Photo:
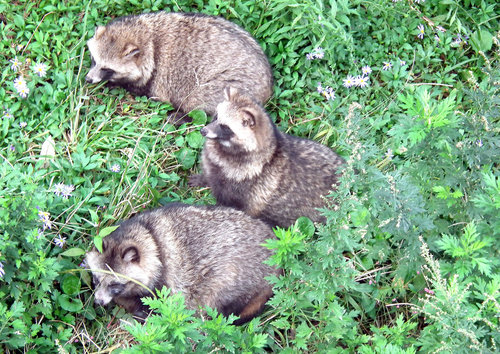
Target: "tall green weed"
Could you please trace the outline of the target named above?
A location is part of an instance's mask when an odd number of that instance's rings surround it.
[[[499,62],[498,4],[490,1],[312,1],[161,1],[90,1],[81,3],[46,0],[35,2],[0,2],[0,137],[0,295],[0,345],[3,350],[89,352],[122,348],[129,352],[164,351],[245,351],[376,352],[497,351],[499,302],[498,243],[500,196],[498,164],[500,153],[498,94]],[[123,310],[94,307],[89,274],[80,265],[85,251],[114,223],[146,208],[173,201],[214,203],[209,191],[188,189],[186,179],[194,171],[203,140],[198,129],[208,121],[204,112],[192,112],[193,122],[177,128],[163,122],[171,105],[129,95],[123,90],[85,84],[83,78],[91,62],[85,44],[96,26],[121,15],[161,10],[190,11],[222,16],[243,26],[261,43],[274,68],[275,94],[266,107],[281,130],[310,138],[336,149],[347,160],[337,188],[327,198],[326,225],[315,225],[303,218],[288,230],[276,229],[277,240],[266,243],[277,252],[270,262],[283,268],[284,276],[270,279],[276,292],[261,316],[240,328],[207,308],[209,318],[199,318],[184,307],[182,297],[162,290],[156,298],[145,300],[156,312],[144,325],[133,322]]]

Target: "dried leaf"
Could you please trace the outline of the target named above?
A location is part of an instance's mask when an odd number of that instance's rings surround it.
[[[49,135],[45,141],[42,145],[42,146],[40,154],[42,160],[45,160],[45,164],[44,162],[43,167],[48,167],[49,163],[49,159],[55,157],[55,143],[52,137]]]

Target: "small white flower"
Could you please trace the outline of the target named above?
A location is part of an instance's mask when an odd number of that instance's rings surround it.
[[[316,47],[311,53],[307,53],[306,55],[306,59],[309,60],[318,59],[322,59],[324,56],[324,52],[323,48],[319,47]]]
[[[406,66],[406,61],[402,60],[400,60],[400,66]]]
[[[46,64],[42,63],[38,63],[34,65],[33,69],[38,76],[40,77],[44,77],[46,76],[47,68],[48,68]]]
[[[30,91],[28,87],[26,86],[22,86],[17,89],[18,93],[21,96],[19,97],[26,98],[28,96]]]
[[[434,37],[437,42],[439,43],[440,41],[440,39],[438,35],[436,34]]]
[[[54,193],[58,196],[60,196],[66,199],[72,196],[72,194],[71,194],[74,190],[74,186],[72,185],[64,185],[63,183],[59,183],[54,186]]]
[[[323,96],[328,100],[334,100],[336,98],[335,93],[331,87],[327,86],[322,93]]]
[[[63,247],[66,242],[66,238],[59,235],[54,239],[54,242],[58,247],[63,248]]]
[[[43,230],[48,229],[46,228],[51,229],[52,223],[50,219],[50,215],[48,212],[44,212],[39,210],[38,214],[39,218],[43,223]]]
[[[23,76],[19,76],[18,78],[14,80],[14,86],[17,90],[19,87],[26,86],[27,86],[27,84]]]
[[[16,56],[15,58],[10,60],[11,64],[12,62],[11,69],[15,72],[17,72],[20,68],[22,64],[18,59]]]
[[[3,277],[5,274],[4,267],[2,262],[0,262],[0,278],[4,278]]]
[[[27,86],[27,84],[23,77],[24,76],[21,76],[14,80],[14,87],[20,96],[23,98],[27,97],[27,96],[29,93],[29,89]]]
[[[315,57],[318,59],[322,59],[324,56],[324,52],[323,48],[319,47],[317,47],[314,51]]]
[[[118,164],[113,164],[110,169],[110,171],[116,173],[120,172],[120,165]]]
[[[62,183],[57,183],[54,187],[54,192],[57,196],[61,196],[62,192],[64,188],[64,184]]]
[[[367,66],[362,67],[362,71],[363,75],[369,75],[372,71],[373,70],[369,67],[371,66],[365,65]]]
[[[19,124],[20,128],[25,128],[27,125],[27,123],[25,122],[20,122]]]
[[[72,185],[65,185],[62,193],[62,197],[67,199],[73,195],[71,194],[74,190],[76,188]]]
[[[321,94],[324,90],[321,83],[319,81],[317,87],[317,92]]]
[[[418,38],[423,39],[425,33],[424,26],[425,25],[421,24],[419,25],[418,26],[419,34],[417,36]]]
[[[22,44],[18,44],[16,47],[16,49],[17,51],[21,51],[24,47]]]
[[[10,111],[10,109],[5,109],[7,110],[4,110],[2,117],[2,119],[12,119],[13,117],[13,116]]]
[[[388,69],[392,68],[392,63],[390,62],[384,62],[383,68],[381,69],[386,70],[390,70]]]
[[[353,76],[349,75],[345,78],[347,79],[343,79],[343,86],[347,88],[349,88],[355,85],[355,78]]]
[[[364,76],[357,76],[355,80],[355,86],[359,87],[363,87],[361,88],[368,86],[368,82],[369,78]]]

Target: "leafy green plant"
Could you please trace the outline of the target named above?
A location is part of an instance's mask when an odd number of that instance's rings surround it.
[[[74,323],[75,319],[71,313],[80,310],[82,306],[81,301],[77,299],[73,300],[80,303],[79,308],[69,306],[68,298],[53,288],[54,282],[60,278],[59,272],[66,266],[55,257],[59,251],[51,243],[62,246],[51,232],[52,224],[49,214],[45,210],[45,193],[32,179],[37,173],[26,174],[3,164],[0,170],[0,201],[1,205],[0,220],[2,227],[2,237],[0,241],[1,270],[2,280],[0,290],[3,299],[1,304],[4,320],[0,332],[1,341],[10,349],[35,346],[39,348],[52,348],[55,339],[67,341],[72,333],[68,330],[54,333],[47,336],[40,335],[43,328],[37,319],[45,317],[52,319],[58,317]],[[80,291],[72,289],[72,295],[78,295]],[[74,288],[79,285],[68,286],[64,289]],[[53,327],[46,323],[45,330]]]
[[[483,302],[476,305],[475,301],[471,301],[470,285],[459,281],[459,275],[452,276],[447,280],[442,277],[439,264],[430,254],[427,245],[423,242],[422,249],[422,257],[426,260],[427,264],[424,268],[428,278],[434,290],[428,290],[422,301],[422,306],[421,310],[430,324],[424,328],[417,344],[425,351],[450,351],[460,353],[466,353],[472,350],[481,351],[494,351],[497,343],[500,339],[498,321],[490,321],[491,311],[491,305],[497,312],[500,296],[498,289],[485,298]]]
[[[463,235],[457,238],[449,235],[443,235],[443,238],[437,242],[438,247],[446,254],[455,259],[453,268],[453,272],[462,277],[467,276],[476,269],[481,273],[490,276],[492,269],[492,265],[496,264],[498,267],[498,262],[487,258],[488,253],[488,248],[494,244],[494,239],[489,237],[482,239],[478,233],[475,224],[472,222],[464,228]]]
[[[255,333],[258,328],[258,322],[254,320],[247,327],[245,331],[238,331],[231,323],[237,318],[233,316],[227,319],[212,309],[206,307],[204,319],[193,316],[195,311],[186,309],[183,296],[179,294],[171,294],[165,287],[157,292],[158,298],[147,298],[142,301],[156,312],[149,317],[144,325],[137,323],[124,326],[139,343],[124,351],[131,353],[178,351],[183,351],[190,346],[194,352],[204,353],[215,349],[233,352],[237,349],[246,353],[259,352],[268,342],[268,335]]]
[[[362,1],[316,0],[242,1],[201,0],[89,1],[81,3],[43,0],[35,2],[0,2],[0,264],[0,351],[53,352],[137,351],[334,352],[497,351],[500,278],[498,274],[498,246],[500,195],[498,164],[500,155],[498,83],[500,79],[498,17],[498,4],[492,0]],[[209,308],[197,313],[184,309],[182,297],[164,289],[157,298],[145,300],[155,311],[145,324],[134,323],[122,309],[94,307],[89,271],[79,267],[86,250],[99,243],[113,224],[145,209],[174,201],[209,204],[215,202],[206,188],[188,189],[186,178],[196,170],[203,139],[198,129],[208,121],[203,111],[191,112],[193,122],[177,127],[165,122],[172,105],[130,95],[123,89],[85,84],[84,77],[91,63],[85,43],[96,27],[119,16],[159,10],[197,12],[224,17],[248,30],[262,46],[273,67],[274,95],[265,107],[281,131],[319,141],[336,150],[347,161],[323,211],[327,221],[323,226],[301,218],[291,229],[276,229],[277,239],[267,243],[276,253],[269,262],[282,268],[284,275],[269,279],[274,285],[274,294],[261,316],[238,328]]]

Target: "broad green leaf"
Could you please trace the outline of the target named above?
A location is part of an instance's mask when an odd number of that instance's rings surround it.
[[[65,294],[63,294],[58,297],[58,302],[61,307],[62,308],[67,311],[72,312],[76,312],[80,311],[83,307],[83,304],[81,300],[77,298],[72,298]]]
[[[81,284],[79,277],[76,276],[71,274],[69,274],[64,277],[62,282],[61,287],[64,293],[68,295],[74,295],[80,292]]]
[[[198,149],[199,148],[203,145],[204,139],[200,132],[201,131],[196,130],[191,132],[186,136],[186,140],[189,146],[194,149]]]
[[[195,125],[204,125],[206,124],[208,119],[206,113],[203,111],[199,110],[196,110],[192,111],[188,114],[193,120],[192,124]]]
[[[106,227],[100,230],[99,234],[98,236],[102,238],[103,238],[110,234],[118,228],[120,226],[109,226],[111,227]]]
[[[485,30],[476,30],[471,36],[471,44],[473,48],[476,52],[482,51],[483,52],[489,51],[492,47],[493,41],[493,37],[491,33]]]
[[[84,250],[80,248],[74,247],[75,248],[70,248],[67,250],[61,253],[61,255],[69,257],[79,257],[85,254],[85,252]]]
[[[96,237],[94,237],[94,244],[98,251],[102,253],[102,248],[103,238],[105,237],[117,229],[120,226],[112,226],[110,227],[106,227],[102,229]]]

